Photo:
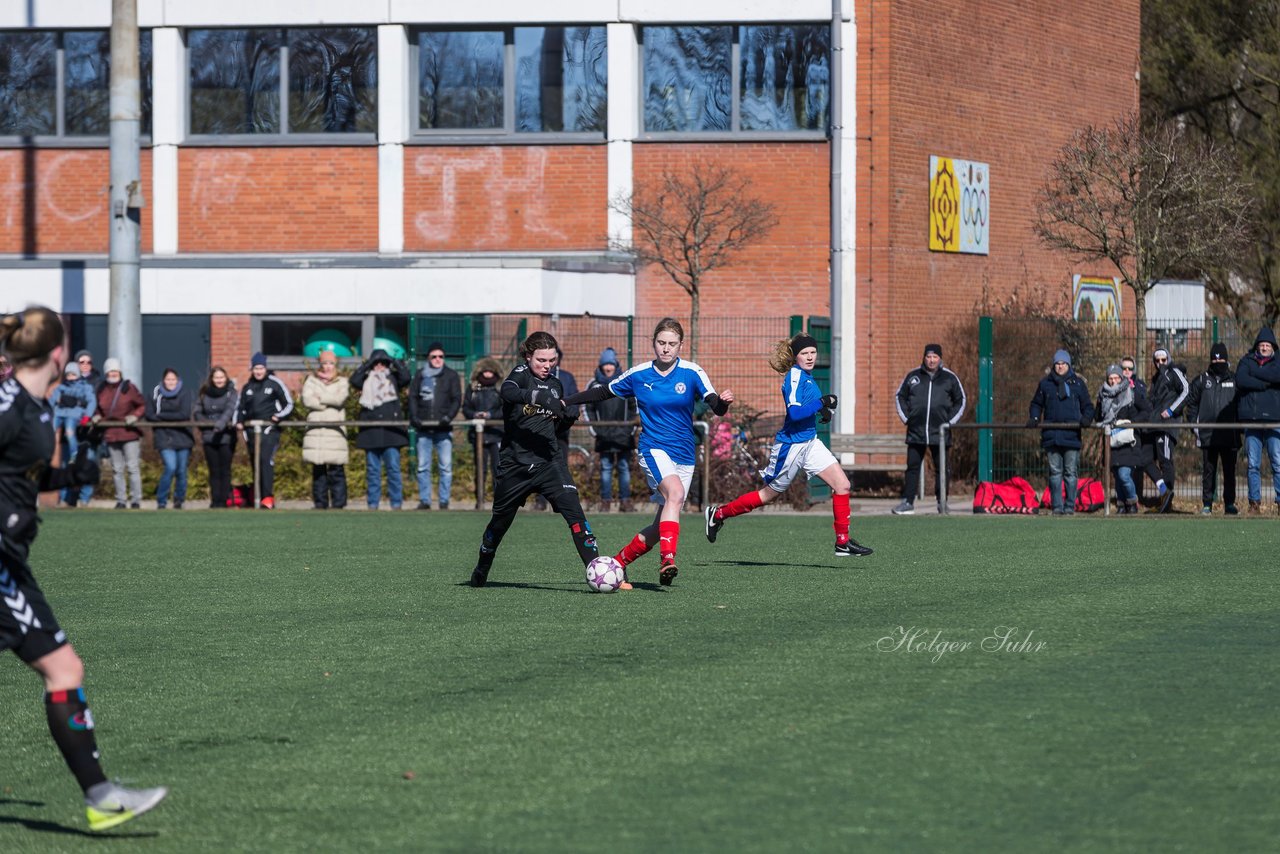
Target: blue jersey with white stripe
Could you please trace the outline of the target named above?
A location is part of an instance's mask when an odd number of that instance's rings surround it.
[[[822,394],[811,373],[802,369],[797,365],[793,365],[783,379],[782,389],[785,411],[784,423],[775,436],[775,440],[780,443],[803,443],[815,437],[817,414],[822,407]]]
[[[633,367],[609,383],[609,390],[618,397],[632,397],[636,399],[642,424],[639,446],[640,453],[655,449],[665,451],[675,464],[690,465],[696,463],[696,446],[692,423],[695,401],[716,392],[704,371],[695,363],[678,359],[672,369],[664,376],[658,372],[651,361]]]

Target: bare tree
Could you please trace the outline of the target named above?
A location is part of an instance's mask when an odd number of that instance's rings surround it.
[[[1254,233],[1254,208],[1248,186],[1243,181],[1228,151],[1212,141],[1187,136],[1172,122],[1144,128],[1134,114],[1101,128],[1090,126],[1078,131],[1059,153],[1038,196],[1033,229],[1043,244],[1087,261],[1109,261],[1134,296],[1139,334],[1146,326],[1146,295],[1160,280],[1174,277],[1207,278],[1218,270],[1231,270]]]
[[[696,361],[702,287],[707,272],[733,264],[742,249],[764,237],[779,223],[773,205],[752,194],[750,180],[731,167],[697,160],[687,173],[664,171],[658,176],[637,181],[630,195],[621,195],[610,200],[610,207],[630,219],[634,237],[631,243],[614,242],[614,248],[632,254],[641,264],[656,264],[690,296],[689,358]]]

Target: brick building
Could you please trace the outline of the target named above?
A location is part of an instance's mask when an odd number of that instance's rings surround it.
[[[687,313],[687,296],[654,269],[634,270],[607,247],[629,227],[607,204],[644,176],[704,159],[732,164],[777,208],[781,224],[737,266],[713,274],[703,298],[703,318],[776,318],[829,315],[836,277],[842,431],[893,429],[892,394],[928,339],[946,340],[955,318],[969,313],[984,287],[999,294],[1024,281],[1069,286],[1071,267],[1038,247],[1029,227],[1032,197],[1055,150],[1080,124],[1102,122],[1138,106],[1139,2],[845,0],[827,1],[548,0],[544,3],[309,0],[138,0],[144,89],[142,293],[148,372],[181,356],[189,374],[220,362],[242,377],[253,349],[267,349],[281,367],[301,367],[305,343],[330,332],[365,354],[380,340],[408,340],[408,317],[443,330],[447,318],[467,319],[476,348],[498,350],[518,316],[572,335],[575,317],[640,318]],[[111,0],[0,0],[0,309],[41,301],[69,315],[75,344],[105,348],[108,159],[105,108]],[[931,251],[931,157],[975,164],[982,191],[981,252]],[[708,346],[703,361],[712,373],[729,354]],[[569,366],[589,373],[595,353],[571,354]],[[964,194],[976,188],[972,174],[956,178]],[[948,361],[966,359],[957,341]]]

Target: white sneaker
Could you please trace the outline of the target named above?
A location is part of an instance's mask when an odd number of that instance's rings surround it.
[[[168,789],[164,787],[145,789],[129,789],[113,783],[106,783],[90,788],[95,789],[102,787],[102,791],[96,793],[96,797],[86,798],[86,813],[90,830],[95,831],[105,830],[119,825],[154,808],[168,793]]]
[[[914,507],[912,502],[904,500],[890,511],[895,515],[914,515]]]

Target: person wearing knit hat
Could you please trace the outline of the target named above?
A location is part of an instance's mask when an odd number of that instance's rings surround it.
[[[1210,349],[1210,360],[1206,370],[1191,381],[1185,411],[1188,422],[1202,424],[1238,422],[1236,399],[1236,381],[1225,343],[1216,341]],[[1193,432],[1202,457],[1202,515],[1211,515],[1216,493],[1219,463],[1222,467],[1224,514],[1236,515],[1236,464],[1242,436],[1238,429],[1217,428],[1213,429],[1196,428]]]
[[[1149,459],[1130,424],[1150,421],[1151,409],[1145,394],[1145,388],[1133,385],[1126,375],[1121,362],[1108,365],[1107,373],[1098,395],[1095,411],[1098,424],[1106,429],[1110,447],[1110,467],[1115,490],[1118,515],[1136,515],[1138,511],[1138,492],[1133,473],[1148,463]]]
[[[104,378],[111,381],[106,375],[113,373],[122,374],[122,363],[120,359],[114,357],[110,357],[105,360],[103,366]],[[114,382],[119,382],[120,378],[118,376]]]
[[[1161,347],[1153,351],[1152,358],[1154,369],[1148,388],[1148,396],[1152,405],[1154,422],[1179,422],[1191,389],[1182,365],[1173,364],[1168,349]],[[1174,460],[1174,450],[1178,441],[1178,431],[1148,430],[1142,432],[1142,443],[1150,449],[1154,465],[1147,469],[1150,478],[1158,470],[1159,476],[1153,477],[1158,497],[1158,512],[1165,513],[1172,512],[1176,471]]]
[[[276,425],[293,411],[294,404],[287,386],[268,370],[266,356],[257,351],[251,358],[251,374],[238,399],[234,416],[236,429],[243,434],[249,459],[255,470],[254,496],[258,507],[264,509],[274,509],[274,457],[280,442],[280,430]],[[260,422],[256,428],[253,422]]]
[[[103,381],[103,376],[94,366],[93,357],[90,351],[86,349],[82,349],[77,351],[73,359],[80,371],[80,376],[91,384],[96,391]]]
[[[609,511],[613,501],[613,475],[617,474],[619,511],[631,512],[634,508],[631,496],[631,481],[630,460],[636,445],[637,428],[633,424],[639,415],[635,398],[613,397],[581,406],[582,415],[594,439],[595,450],[600,460],[600,510]],[[600,355],[597,368],[587,390],[606,385],[623,373],[614,348],[605,348]],[[606,427],[604,422],[628,422]]]
[[[1030,404],[1029,428],[1037,427],[1042,421],[1048,426],[1041,429],[1041,445],[1047,456],[1052,511],[1053,515],[1072,515],[1075,511],[1078,480],[1078,464],[1082,446],[1081,427],[1092,424],[1095,410],[1086,383],[1073,371],[1071,355],[1064,348],[1054,352],[1051,372],[1040,381]]]
[[[906,374],[896,394],[896,412],[906,428],[907,459],[901,501],[892,511],[895,515],[910,515],[914,513],[914,499],[923,486],[923,463],[926,452],[931,456],[936,474],[938,470],[942,425],[955,425],[965,411],[966,395],[959,377],[942,364],[942,346],[936,343],[930,343],[925,346],[920,366]],[[943,484],[935,479],[935,490],[940,514],[946,510],[942,500]],[[952,434],[949,430],[945,436],[949,447],[952,440]]]
[[[850,537],[850,483],[837,459],[817,435],[817,422],[829,423],[838,404],[836,394],[823,395],[812,374],[818,359],[817,341],[804,333],[778,342],[769,366],[784,376],[781,389],[785,415],[783,425],[775,436],[766,467],[760,473],[764,482],[762,489],[745,492],[724,506],[709,504],[704,510],[706,536],[713,544],[727,520],[764,506],[780,497],[797,477],[822,479],[832,490],[833,527],[835,534],[834,557],[869,556],[873,551]]]
[[[1241,422],[1280,422],[1280,361],[1277,357],[1277,338],[1272,328],[1263,326],[1257,334],[1252,349],[1241,358],[1236,369],[1238,415]],[[1261,513],[1261,474],[1262,454],[1265,449],[1270,464],[1276,511],[1280,513],[1280,429],[1255,427],[1245,429],[1249,514],[1254,515]]]
[[[94,415],[97,407],[96,395],[92,384],[82,377],[80,368],[76,362],[70,360],[63,369],[63,380],[54,390],[50,398],[50,403],[54,411],[53,423],[55,434],[62,433],[64,450],[61,456],[64,468],[71,465],[77,454],[79,443],[76,433],[81,421]],[[93,485],[86,484],[76,487],[65,487],[60,494],[60,500],[68,506],[87,505],[92,496]],[[96,459],[95,449],[90,448],[89,456]]]

